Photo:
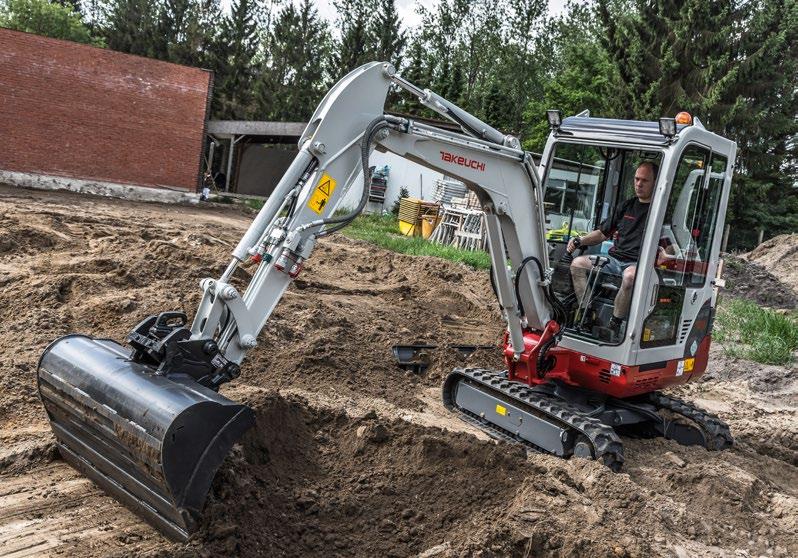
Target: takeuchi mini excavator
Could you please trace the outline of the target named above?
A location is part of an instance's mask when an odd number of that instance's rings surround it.
[[[548,112],[551,133],[539,165],[520,147],[518,139],[498,131],[429,90],[423,90],[401,78],[390,64],[374,62],[355,69],[328,91],[300,138],[298,154],[232,253],[232,260],[218,279],[202,279],[203,296],[192,322],[182,311],[168,311],[146,318],[132,329],[124,346],[112,340],[73,333],[49,344],[38,365],[39,390],[62,456],[113,496],[174,539],[185,539],[196,529],[213,476],[233,444],[255,423],[252,410],[217,393],[221,385],[239,377],[241,364],[287,287],[300,273],[319,239],[345,227],[362,211],[368,199],[369,157],[373,149],[386,150],[461,181],[476,195],[484,211],[495,293],[507,324],[504,345],[506,370],[454,369],[442,385],[445,406],[496,436],[565,458],[575,456],[598,460],[617,472],[624,462],[622,435],[659,436],[717,451],[733,444],[728,427],[716,417],[659,390],[695,380],[706,370],[718,285],[719,250],[737,145],[704,129],[698,119],[683,118],[646,122],[591,118],[587,113],[563,119],[557,111]],[[567,241],[616,217],[617,208],[633,195],[634,172],[645,162],[656,164],[657,172],[632,288],[609,266],[613,238],[572,255],[565,250]],[[425,106],[460,125],[462,134],[384,113],[385,96],[393,88],[412,94]],[[232,273],[245,261],[258,265],[244,293],[231,284]],[[587,257],[585,293],[574,293],[572,257]],[[627,316],[611,325],[616,298],[623,289],[631,290]],[[359,205],[343,214],[336,212],[349,188],[361,189]]]

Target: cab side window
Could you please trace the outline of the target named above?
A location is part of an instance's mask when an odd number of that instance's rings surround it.
[[[699,146],[690,146],[684,151],[675,176],[661,234],[660,253],[657,262],[663,281],[667,285],[690,287],[702,287],[706,279],[717,215],[727,162],[725,158]]]
[[[709,178],[705,185],[700,191],[692,232],[697,248],[698,255],[702,257],[704,261],[709,261],[712,247],[716,232],[717,219],[720,202],[728,161],[726,157],[713,153],[711,157]],[[702,287],[706,279],[706,265],[702,273],[693,272],[689,278],[689,285],[693,287]]]

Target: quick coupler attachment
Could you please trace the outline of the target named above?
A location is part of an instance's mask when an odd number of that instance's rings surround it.
[[[246,406],[238,404],[199,384],[191,376],[173,372],[167,376],[157,374],[152,366],[131,360],[131,350],[113,341],[81,335],[71,335],[55,340],[45,351],[38,365],[38,387],[61,453],[64,459],[124,505],[138,514],[171,538],[184,541],[197,529],[206,496],[216,471],[233,445],[254,423],[254,413]]]

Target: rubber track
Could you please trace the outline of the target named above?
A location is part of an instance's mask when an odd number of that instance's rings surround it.
[[[446,407],[468,417],[467,421],[476,424],[491,433],[498,432],[515,441],[520,440],[514,434],[492,424],[488,427],[471,413],[454,405],[451,391],[456,375],[481,385],[489,390],[499,393],[523,407],[533,409],[551,419],[554,424],[572,429],[584,435],[591,443],[595,459],[602,462],[615,472],[620,470],[624,461],[622,442],[614,430],[597,419],[585,416],[566,403],[534,391],[526,385],[508,380],[504,372],[477,368],[456,368],[449,375],[444,384],[444,403]],[[543,451],[531,441],[523,440],[539,451]]]
[[[706,448],[711,451],[719,451],[733,446],[734,441],[728,425],[715,415],[702,410],[680,399],[657,392],[653,392],[649,395],[651,402],[659,408],[666,409],[683,416],[697,424],[705,434]]]

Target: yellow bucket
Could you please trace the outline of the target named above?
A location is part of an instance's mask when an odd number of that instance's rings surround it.
[[[436,227],[439,221],[439,216],[426,216],[422,218],[422,225],[421,230],[423,239],[428,239],[431,235]]]
[[[401,220],[399,222],[399,229],[402,234],[406,236],[412,236],[416,234],[417,226],[413,223]]]

